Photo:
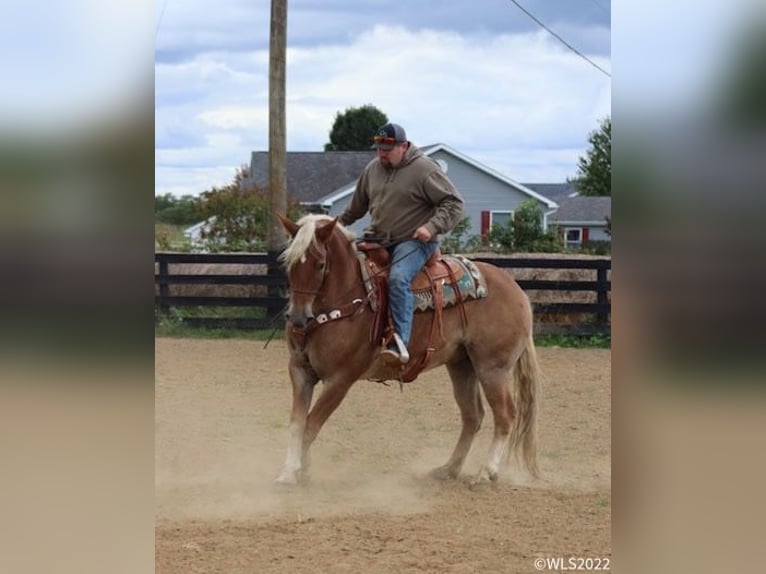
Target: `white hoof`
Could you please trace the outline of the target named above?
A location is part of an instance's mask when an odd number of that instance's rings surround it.
[[[471,480],[470,485],[471,488],[479,487],[483,485],[492,484],[496,483],[498,478],[498,472],[483,466],[475,477]]]
[[[285,468],[275,480],[275,484],[283,486],[294,486],[298,484],[298,472],[286,469]]]

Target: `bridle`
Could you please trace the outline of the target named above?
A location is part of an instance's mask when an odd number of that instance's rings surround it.
[[[324,264],[323,273],[318,286],[316,289],[300,289],[289,287],[290,291],[297,294],[318,296],[322,292],[324,285],[329,274],[329,248],[325,246]],[[309,250],[310,253],[313,249],[313,254],[317,259],[321,259],[322,255],[316,248],[314,244],[312,244]]]
[[[318,314],[313,321],[302,327],[297,327],[293,324],[290,330],[298,345],[302,348],[306,345],[306,336],[320,326],[324,324],[355,315],[361,312],[370,299],[371,293],[368,293],[365,297],[353,299],[350,303],[338,306],[332,306],[329,311]],[[314,289],[301,289],[289,288],[292,293],[316,296],[320,294],[324,289],[326,280],[330,273],[329,256],[330,253],[329,248],[325,247],[324,266],[323,273],[318,286]],[[316,251],[313,244],[310,249],[314,249],[313,255],[319,259],[322,254]]]

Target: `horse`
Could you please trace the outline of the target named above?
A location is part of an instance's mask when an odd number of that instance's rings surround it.
[[[384,380],[391,377],[391,368],[379,359],[381,343],[370,339],[373,311],[367,302],[354,234],[330,216],[311,214],[295,222],[277,215],[291,239],[279,257],[286,269],[289,287],[285,332],[289,353],[288,369],[292,387],[292,401],[286,462],[275,482],[293,486],[306,479],[309,462],[309,449],[324,424],[341,403],[353,384],[362,378]],[[462,428],[452,454],[444,465],[432,470],[428,475],[440,479],[457,479],[485,415],[481,390],[494,418],[494,431],[487,460],[470,484],[496,482],[504,455],[506,464],[514,452],[533,477],[537,477],[537,421],[541,374],[533,338],[533,315],[529,299],[510,274],[492,265],[476,262],[486,281],[486,297],[464,303],[462,318],[454,308],[443,308],[442,340],[427,367],[428,371],[445,364],[462,420]],[[412,359],[425,352],[433,311],[415,312],[410,348]],[[338,308],[355,309],[334,320],[327,320],[327,314]],[[323,391],[311,407],[315,387],[320,380],[324,383]]]

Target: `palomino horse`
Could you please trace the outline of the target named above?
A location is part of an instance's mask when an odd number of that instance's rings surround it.
[[[374,312],[364,303],[366,294],[353,235],[334,219],[320,215],[307,215],[295,223],[280,216],[283,225],[293,238],[281,257],[286,266],[290,288],[287,334],[290,355],[289,366],[293,395],[286,463],[276,482],[295,485],[307,470],[309,449],[323,425],[340,404],[353,384],[361,378],[390,378],[391,370],[379,360],[380,342],[369,341]],[[504,453],[508,459],[513,451],[521,455],[528,470],[537,477],[536,446],[538,399],[540,386],[538,361],[532,335],[532,312],[528,298],[511,276],[497,267],[475,263],[486,278],[487,297],[464,303],[465,322],[454,307],[443,310],[443,337],[427,368],[446,365],[462,420],[462,429],[455,447],[446,464],[433,470],[431,475],[440,478],[457,478],[484,417],[480,388],[493,414],[494,431],[487,462],[472,482],[496,481]],[[433,311],[415,313],[410,349],[412,360],[424,353]],[[359,306],[358,312],[350,313],[337,320],[327,320],[327,315],[332,309],[347,308],[354,302]],[[320,379],[324,384],[323,391],[311,408],[314,389]],[[324,319],[320,325],[315,318],[321,315]]]

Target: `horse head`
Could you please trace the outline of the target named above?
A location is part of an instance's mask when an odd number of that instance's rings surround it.
[[[286,318],[294,327],[303,328],[314,320],[313,307],[314,301],[323,291],[329,271],[328,254],[328,243],[337,224],[337,218],[333,219],[326,216],[316,215],[305,216],[296,223],[278,214],[279,220],[293,239],[279,258],[285,263],[289,284],[290,298]]]

